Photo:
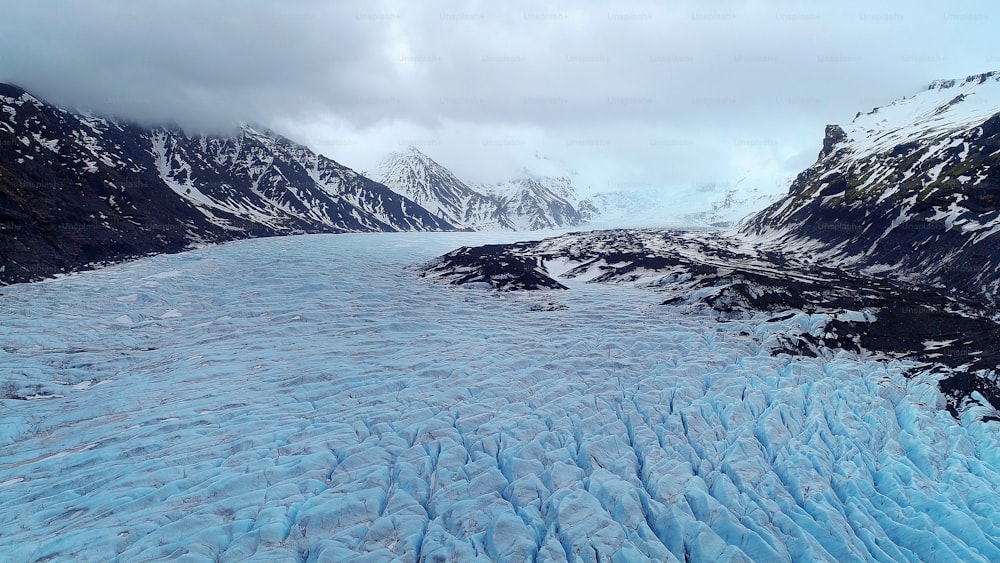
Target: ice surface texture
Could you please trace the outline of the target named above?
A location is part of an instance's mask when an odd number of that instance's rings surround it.
[[[860,273],[813,263],[807,253],[729,233],[688,230],[647,230],[617,229],[569,234],[537,241],[462,247],[421,265],[420,276],[439,283],[488,287],[501,291],[565,289],[568,282],[602,283],[647,288],[663,295],[663,304],[681,308],[683,313],[709,313],[721,320],[787,318],[799,313],[828,313],[830,323],[814,325],[809,332],[790,333],[783,344],[772,348],[772,353],[791,352],[795,355],[826,355],[837,349],[877,354],[884,358],[909,359],[921,364],[912,373],[939,373],[938,385],[947,394],[947,408],[957,417],[970,406],[985,416],[1000,420],[1000,386],[996,383],[1000,361],[1000,318],[984,300],[958,291],[944,291],[938,286],[921,286],[870,273]]]
[[[484,239],[470,234],[392,234],[294,237],[240,242],[178,255],[162,256],[58,280],[4,288],[0,313],[0,383],[11,398],[0,401],[0,560],[140,561],[153,559],[294,561],[645,560],[741,561],[1000,560],[997,424],[955,419],[935,404],[942,398],[932,380],[904,379],[902,363],[873,361],[844,353],[825,359],[770,355],[776,333],[808,329],[817,320],[802,314],[777,323],[715,322],[658,305],[657,294],[623,287],[580,285],[567,292],[507,294],[421,283],[405,266]]]

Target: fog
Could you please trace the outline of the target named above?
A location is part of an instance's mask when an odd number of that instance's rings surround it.
[[[264,124],[357,170],[370,170],[385,153],[413,144],[469,181],[496,181],[524,167],[539,173],[572,173],[581,191],[640,190],[662,194],[699,185],[756,185],[773,192],[816,158],[825,124],[848,122],[856,113],[917,92],[933,79],[966,76],[1000,67],[1000,54],[993,39],[1000,10],[991,3],[965,1],[933,3],[847,1],[823,6],[790,1],[628,2],[609,5],[595,2],[419,2],[265,2],[259,1],[43,2],[3,2],[0,26],[0,81],[17,84],[54,103],[147,123],[175,123],[189,130],[225,132],[241,121]]]

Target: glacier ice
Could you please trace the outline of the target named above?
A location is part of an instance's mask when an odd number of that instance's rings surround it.
[[[369,560],[793,561],[1000,560],[1000,463],[998,425],[968,416],[958,422],[941,408],[933,373],[906,379],[907,364],[838,352],[819,359],[772,355],[765,344],[781,331],[807,331],[823,321],[803,313],[779,322],[715,322],[707,317],[680,314],[646,290],[579,283],[570,292],[508,294],[423,283],[406,267],[467,243],[518,235],[459,233],[289,237],[247,241],[139,261],[51,281],[5,287],[0,312],[0,385],[0,436],[0,553],[9,560]],[[564,308],[536,307],[555,298]]]

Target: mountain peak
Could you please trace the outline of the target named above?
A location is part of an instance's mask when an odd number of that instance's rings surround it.
[[[406,163],[407,166],[428,166],[432,167],[439,166],[436,162],[414,145],[410,144],[400,149],[387,153],[378,164],[378,168],[383,170]]]
[[[248,122],[241,122],[237,124],[235,131],[242,135],[247,136],[274,139],[284,139],[283,136],[269,128],[258,123]]]
[[[819,155],[819,160],[833,153],[837,144],[847,140],[847,135],[843,129],[838,125],[832,124],[826,125],[826,127],[822,150]]]
[[[465,227],[479,227],[478,220],[487,215],[482,210],[491,206],[491,202],[460,180],[449,170],[441,165],[412,145],[408,145],[404,150],[387,154],[378,164],[373,175],[374,179],[397,193],[405,196],[452,224]],[[491,219],[485,222],[496,222]]]

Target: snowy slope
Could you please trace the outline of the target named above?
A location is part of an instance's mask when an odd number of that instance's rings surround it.
[[[405,151],[388,154],[379,164],[373,177],[391,189],[409,198],[439,217],[455,226],[470,228],[474,230],[513,230],[514,226],[504,214],[500,202],[497,198],[479,193],[457,178],[453,173],[412,146]]]
[[[0,553],[12,561],[201,560],[384,560],[871,561],[988,561],[1000,559],[998,426],[970,413],[959,422],[943,410],[933,374],[906,379],[910,364],[842,352],[814,359],[771,354],[780,336],[813,330],[827,321],[822,314],[720,323],[662,305],[656,292],[571,281],[571,292],[506,295],[420,283],[405,266],[457,246],[488,242],[481,234],[401,234],[264,238],[152,258],[60,279],[5,288],[0,316],[0,374],[7,399],[0,399]],[[310,267],[333,260],[337,268]]]
[[[741,231],[752,239],[772,240],[788,249],[803,245],[822,260],[872,271],[890,271],[915,283],[935,283],[996,299],[1000,288],[1000,175],[1000,71],[954,80],[936,81],[919,94],[857,116],[849,126],[828,125],[822,150],[816,163],[796,177],[788,195],[749,221]]]
[[[911,141],[923,141],[930,137],[943,138],[979,125],[987,119],[1000,112],[1000,70],[959,79],[936,80],[929,85],[926,90],[909,97],[858,115],[844,130],[847,137],[844,147],[850,151],[853,158],[858,159],[877,154]]]
[[[742,186],[738,182],[735,187],[729,189],[707,202],[705,209],[687,213],[684,217],[686,225],[696,227],[706,226],[717,227],[731,227],[782,198],[784,194],[762,189],[758,187]]]

